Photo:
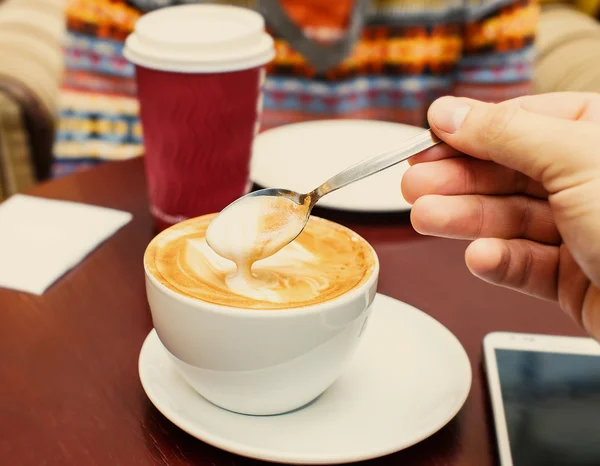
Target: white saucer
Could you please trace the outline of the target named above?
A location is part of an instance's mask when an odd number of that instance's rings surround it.
[[[292,124],[274,128],[258,135],[254,143],[251,167],[251,180],[262,187],[291,189],[300,192],[308,192],[341,170],[363,159],[397,147],[405,140],[422,132],[422,128],[395,123],[363,120],[324,120]],[[398,212],[410,210],[411,206],[401,195],[400,181],[408,166],[407,161],[396,166],[348,186],[326,196],[319,202],[319,206],[338,210],[362,212]]]
[[[351,462],[374,458],[398,451],[416,443],[436,432],[453,418],[465,402],[471,386],[471,367],[465,351],[453,334],[431,317],[405,303],[377,294],[372,316],[358,351],[344,375],[318,399],[302,409],[283,415],[258,417],[236,414],[219,408],[202,398],[177,374],[154,330],[148,336],[140,352],[139,373],[143,387],[153,404],[172,422],[188,433],[209,444],[240,455],[268,461],[309,464],[330,464]]]

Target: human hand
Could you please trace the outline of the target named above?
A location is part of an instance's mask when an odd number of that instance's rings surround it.
[[[407,201],[414,203],[411,218],[414,228],[422,234],[473,240],[466,252],[466,263],[473,274],[489,282],[542,298],[554,300],[591,335],[600,341],[600,94],[557,93],[520,98],[499,104],[488,104],[468,99],[443,97],[431,106],[428,116],[431,128],[447,145],[439,145],[413,158],[402,180],[402,192]]]

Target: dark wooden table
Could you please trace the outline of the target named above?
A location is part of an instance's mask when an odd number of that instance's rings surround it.
[[[140,385],[137,369],[138,353],[152,325],[145,298],[142,259],[145,247],[154,234],[148,209],[142,160],[108,164],[83,173],[44,184],[31,191],[32,195],[83,202],[132,212],[133,220],[40,297],[0,289],[0,464],[9,466],[44,465],[176,465],[191,464],[221,466],[252,465],[258,462],[220,451],[186,434],[163,417],[148,400]],[[555,305],[485,284],[471,276],[463,262],[465,242],[420,237],[410,226],[408,215],[358,216],[317,212],[347,225],[365,237],[375,248],[381,260],[380,292],[410,303],[435,317],[458,337],[470,357],[474,375],[470,398],[454,420],[433,436],[410,449],[370,462],[374,464],[485,466],[497,463],[492,424],[481,368],[481,341],[486,333],[499,330],[576,335],[583,334]]]

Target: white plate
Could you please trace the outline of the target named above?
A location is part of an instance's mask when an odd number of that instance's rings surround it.
[[[402,142],[422,132],[423,128],[394,123],[363,120],[322,120],[324,121],[305,122],[282,126],[261,133],[255,140],[251,165],[251,180],[262,187],[291,189],[300,192],[308,192],[341,170],[361,160],[399,146]],[[362,212],[398,212],[410,210],[411,205],[401,196],[400,181],[409,164],[404,162],[325,196],[317,205],[332,209]]]
[[[436,432],[453,418],[465,402],[471,386],[471,367],[465,351],[453,334],[431,317],[409,305],[382,295],[377,295],[369,325],[357,353],[345,374],[318,399],[302,409],[283,415],[258,417],[236,414],[219,408],[202,398],[177,374],[154,330],[148,336],[142,348],[139,361],[139,373],[143,387],[153,404],[172,422],[193,436],[219,448],[244,456],[275,462],[313,464],[330,464],[351,462],[374,458],[398,451],[416,443]]]

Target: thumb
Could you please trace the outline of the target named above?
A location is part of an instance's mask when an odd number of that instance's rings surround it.
[[[594,176],[600,176],[600,155],[597,150],[600,145],[600,125],[583,121],[573,121],[531,112],[521,108],[519,99],[497,104],[490,104],[464,98],[444,97],[434,102],[429,110],[428,116],[431,127],[438,137],[459,151],[477,158],[489,160],[518,171],[542,183],[548,192],[552,194],[584,182]]]

